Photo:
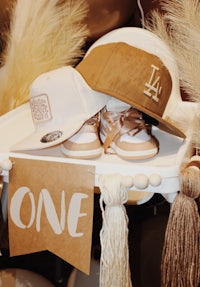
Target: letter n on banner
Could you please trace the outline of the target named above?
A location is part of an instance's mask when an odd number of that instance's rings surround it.
[[[95,167],[86,165],[78,165],[66,163],[32,159],[12,158],[11,160],[15,163],[10,174],[8,205],[8,213],[9,233],[10,255],[13,256],[31,253],[46,250],[50,251],[80,270],[89,275],[92,234],[94,182]]]

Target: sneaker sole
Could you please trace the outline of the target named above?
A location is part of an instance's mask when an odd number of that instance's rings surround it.
[[[152,149],[147,150],[135,151],[127,151],[120,149],[113,141],[110,146],[107,150],[107,153],[114,154],[116,154],[123,159],[129,160],[142,159],[147,159],[153,157],[158,153],[158,149],[157,147]],[[104,142],[106,137],[101,133],[100,132],[100,137],[102,141],[103,142]]]
[[[100,157],[102,154],[103,149],[101,148],[93,150],[86,150],[78,151],[74,151],[67,149],[63,146],[63,143],[61,146],[61,150],[64,154],[65,156],[76,159],[88,159]]]

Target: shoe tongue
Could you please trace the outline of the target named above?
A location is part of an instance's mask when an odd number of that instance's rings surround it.
[[[106,105],[106,109],[107,111],[120,112],[124,111],[130,108],[132,106],[122,101],[118,100],[114,98],[111,98]]]

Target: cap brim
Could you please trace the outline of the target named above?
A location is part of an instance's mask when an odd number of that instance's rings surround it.
[[[163,118],[152,112],[142,108],[141,106],[137,107],[137,105],[135,102],[135,107],[142,112],[146,114],[156,120],[158,122],[155,125],[160,129],[171,134],[182,138],[186,138],[186,136],[184,132],[176,126],[172,124],[168,121],[164,120]]]
[[[60,144],[60,143],[69,138],[77,131],[80,129],[84,122],[83,118],[76,121],[77,122],[73,121],[73,122],[70,129],[70,124],[67,129],[66,131],[66,125],[65,127],[61,127],[58,129],[54,129],[52,128],[48,130],[47,131],[46,129],[44,134],[44,130],[41,130],[37,129],[31,134],[23,139],[19,142],[12,146],[11,146],[10,150],[13,151],[19,151],[36,150],[41,149],[48,148],[52,146]]]

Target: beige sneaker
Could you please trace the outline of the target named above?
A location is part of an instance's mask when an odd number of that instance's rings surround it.
[[[101,113],[100,126],[100,138],[104,146],[104,153],[116,153],[119,157],[132,160],[135,159],[145,159],[150,158],[154,156],[158,153],[158,143],[156,139],[152,136],[148,130],[147,125],[143,119],[142,115],[139,111],[134,108],[131,108],[127,110],[122,112],[105,111],[107,109],[103,109]]]
[[[75,134],[67,140],[61,144],[61,149],[65,156],[72,158],[83,159],[87,159],[96,158],[102,155],[102,147],[99,138],[98,134],[99,124],[99,115],[96,115],[85,122],[81,129]]]

